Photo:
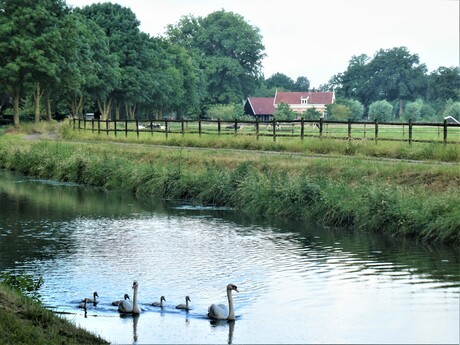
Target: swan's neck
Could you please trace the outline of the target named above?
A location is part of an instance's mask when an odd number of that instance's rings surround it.
[[[189,309],[189,302],[187,298],[186,301],[186,309]]]
[[[227,320],[235,320],[234,309],[232,296],[232,292],[229,288],[227,291],[228,302],[229,308],[229,314],[227,318]]]
[[[134,287],[133,296],[133,311],[134,313],[138,313],[137,296],[137,291],[138,287],[136,286]]]

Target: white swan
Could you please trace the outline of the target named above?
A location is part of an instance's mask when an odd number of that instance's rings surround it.
[[[118,306],[118,310],[120,313],[139,314],[140,314],[141,310],[137,302],[137,298],[138,282],[134,280],[132,288],[134,289],[133,294],[133,301],[132,303],[126,299],[121,301],[119,305]]]
[[[161,307],[162,309],[163,305],[163,301],[167,302],[166,301],[166,300],[164,296],[161,296],[160,301],[161,302],[154,302],[153,301],[152,306],[159,307]]]
[[[188,304],[189,300],[191,302],[190,298],[188,297],[190,296],[186,296],[185,301],[186,299],[186,304],[184,305],[185,304],[180,304],[176,305],[176,309],[181,309],[190,310],[189,303]]]
[[[228,303],[228,307],[223,304],[212,304],[208,309],[208,317],[212,319],[218,319],[235,320],[234,307],[233,308],[232,290],[239,292],[236,285],[232,284],[228,284],[226,288],[227,290]]]
[[[117,306],[123,301],[123,300],[115,300],[117,301],[114,301],[113,300],[112,305]],[[128,294],[124,294],[124,299],[125,300],[129,300],[130,299]]]

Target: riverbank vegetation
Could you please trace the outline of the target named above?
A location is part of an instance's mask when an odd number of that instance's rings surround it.
[[[109,344],[105,340],[77,327],[69,321],[56,315],[51,311],[43,308],[38,299],[26,295],[23,291],[36,292],[36,288],[35,284],[40,284],[40,281],[33,282],[31,277],[24,275],[12,276],[2,275],[0,281],[0,331],[2,344],[41,344],[45,345],[60,344]]]
[[[8,134],[0,137],[0,167],[27,175],[81,183],[116,190],[196,203],[233,207],[247,214],[252,214],[301,219],[312,219],[323,224],[365,231],[382,232],[394,237],[403,236],[431,242],[441,242],[460,245],[460,216],[456,209],[459,201],[459,173],[457,164],[374,159],[358,155],[330,155],[313,157],[288,151],[274,152],[212,148],[189,148],[187,141],[175,143],[181,147],[99,141],[26,140],[21,136]],[[446,146],[425,144],[431,147],[432,152]],[[455,144],[451,150],[458,155],[458,148]]]

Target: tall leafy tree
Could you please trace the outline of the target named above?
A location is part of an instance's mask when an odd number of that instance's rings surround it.
[[[85,107],[91,107],[91,103],[106,99],[116,86],[120,77],[117,56],[109,51],[109,43],[104,31],[93,21],[85,17],[78,12],[74,12],[65,18],[60,29],[62,36],[66,38],[61,46],[63,61],[60,67],[59,73],[61,77],[60,83],[56,85],[54,92],[60,99],[65,99],[69,106],[73,116],[82,116],[84,111]]]
[[[285,91],[293,91],[295,88],[295,83],[293,79],[286,75],[278,72],[269,77],[265,82],[266,84],[269,89],[273,88],[277,88],[281,89]]]
[[[403,111],[403,105],[405,101],[413,100],[425,94],[427,85],[426,82],[426,66],[419,63],[419,57],[415,54],[410,54],[406,47],[399,47],[386,50],[380,49],[371,60],[367,55],[353,56],[346,71],[335,76],[329,81],[330,86],[337,87],[339,93],[344,97],[357,99],[367,107],[373,102],[384,99],[391,102],[395,101],[399,101],[399,116]]]
[[[460,101],[460,67],[440,67],[431,73],[428,78],[428,98],[433,101],[438,100],[446,101],[450,99],[454,101]]]
[[[110,115],[114,105],[113,102],[117,102],[116,107],[125,106],[125,108],[133,110],[134,105],[138,100],[131,99],[135,93],[131,91],[142,88],[138,85],[132,85],[144,82],[145,80],[141,78],[144,58],[144,46],[145,40],[139,29],[140,23],[131,9],[123,7],[121,5],[109,3],[98,3],[83,7],[79,12],[96,23],[103,29],[108,39],[110,53],[116,55],[120,70],[120,79],[116,86],[104,97],[98,97],[97,103],[103,119],[107,119]],[[139,94],[140,99],[143,96]]]
[[[239,102],[253,92],[257,86],[261,71],[261,62],[264,57],[262,39],[258,28],[252,26],[246,22],[242,16],[234,13],[221,10],[212,13],[205,18],[184,17],[175,25],[167,26],[167,37],[174,43],[180,44],[190,50],[194,57],[198,59],[200,66],[204,71],[207,84],[207,90],[204,102],[208,104],[228,104],[234,102]]]
[[[392,101],[399,100],[399,116],[401,117],[403,113],[403,102],[416,99],[417,97],[425,94],[427,85],[425,76],[428,68],[423,64],[420,64],[418,54],[410,54],[406,47],[401,47],[386,50],[380,49],[369,64],[369,75],[370,85],[376,93],[377,98]]]
[[[61,20],[68,11],[64,0],[0,0],[0,80],[12,96],[13,102],[14,124],[19,127],[19,101],[26,93],[34,91],[36,103],[36,120],[39,120],[40,100],[44,89],[58,79],[58,66],[60,59],[57,48],[60,42],[60,38],[56,28]]]
[[[310,86],[310,82],[308,78],[303,76],[299,76],[296,80],[295,84],[294,85],[294,91],[302,92],[306,92],[309,91]]]

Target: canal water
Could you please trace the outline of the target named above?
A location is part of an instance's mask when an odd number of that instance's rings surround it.
[[[459,251],[449,247],[418,244],[412,240],[390,239],[375,234],[320,227],[313,224],[276,219],[261,219],[245,216],[233,210],[174,203],[66,183],[28,178],[0,171],[0,270],[14,273],[25,272],[44,279],[40,294],[45,305],[62,316],[116,344],[165,344],[196,343],[203,344],[332,343],[459,344],[460,256]],[[237,284],[239,292],[233,296],[237,318],[235,322],[213,322],[207,318],[207,307],[213,303],[227,303],[225,286],[229,283]],[[132,283],[136,279],[139,285],[138,298],[142,311],[139,317],[121,316],[111,302],[122,298],[126,292],[132,297]],[[91,295],[98,291],[99,302],[96,306],[90,305],[86,314],[78,306],[80,300]],[[191,311],[175,309],[176,304],[185,303],[185,296],[190,296]],[[162,309],[150,305],[165,295],[166,303]]]

